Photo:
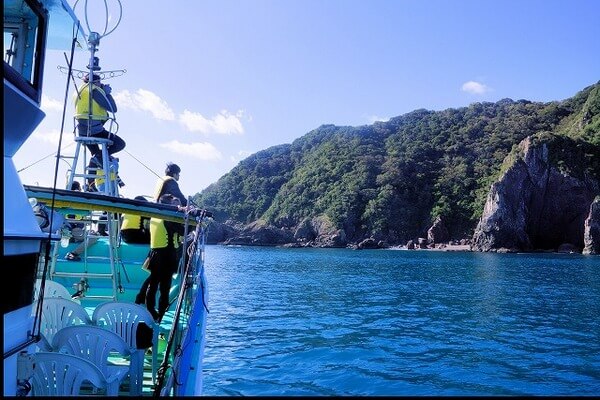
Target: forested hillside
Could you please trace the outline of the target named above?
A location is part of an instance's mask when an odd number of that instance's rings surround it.
[[[370,237],[396,245],[424,235],[436,217],[441,217],[453,239],[470,237],[481,214],[490,186],[499,176],[505,159],[525,137],[546,132],[549,137],[566,137],[581,149],[579,165],[597,179],[600,173],[600,82],[583,90],[570,99],[546,103],[506,99],[493,103],[475,103],[463,108],[432,111],[422,109],[372,125],[355,127],[324,125],[310,132],[291,143],[272,147],[249,156],[228,173],[195,197],[195,201],[215,213],[217,221],[231,220],[246,224],[259,220],[275,227],[293,230],[308,218],[321,217],[343,232],[348,243]],[[572,169],[572,164],[560,159],[560,150],[552,161]]]

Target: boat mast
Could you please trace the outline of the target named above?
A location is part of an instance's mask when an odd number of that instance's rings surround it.
[[[71,68],[67,70],[63,67],[61,71],[66,71],[83,79],[87,76],[87,83],[89,92],[87,113],[87,135],[81,137],[76,131],[75,140],[77,147],[74,156],[69,158],[74,158],[67,183],[67,189],[71,188],[76,177],[82,177],[86,180],[92,179],[96,176],[87,170],[86,147],[84,147],[82,164],[79,162],[81,146],[87,141],[93,140],[105,142],[99,144],[103,153],[102,166],[98,170],[102,169],[104,173],[105,185],[104,194],[118,197],[117,185],[112,183],[109,158],[107,152],[105,139],[93,139],[90,131],[93,119],[92,94],[95,74],[104,80],[124,74],[126,70],[117,70],[100,72],[99,58],[97,54],[101,39],[111,34],[119,25],[122,15],[122,8],[120,0],[117,0],[119,11],[117,21],[110,31],[107,23],[110,21],[107,2],[104,0],[104,16],[103,29],[93,29],[90,23],[90,18],[95,10],[88,9],[89,1],[85,0],[84,5],[84,20],[89,34],[87,38],[87,46],[89,53],[87,72]],[[110,262],[110,272],[104,273],[104,277],[112,279],[112,295],[105,298],[115,300],[121,290],[120,277],[117,281],[118,266],[120,262],[119,247],[119,229],[120,223],[118,215],[105,212],[108,237],[108,254],[107,258]],[[89,286],[87,278],[83,277],[77,287],[79,296],[84,296]],[[113,133],[113,124],[117,124],[113,112],[107,130]],[[84,268],[87,268],[87,251],[84,251]],[[52,276],[60,276],[60,272],[54,271]],[[93,220],[91,212],[89,217],[90,225]],[[82,173],[77,173],[77,168],[81,168]]]

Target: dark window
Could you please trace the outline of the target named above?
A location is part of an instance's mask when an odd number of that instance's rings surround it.
[[[2,293],[3,301],[3,313],[5,314],[25,306],[32,303],[35,284],[35,275],[38,263],[39,253],[31,253],[29,254],[24,254],[8,256],[4,256],[3,265]]]
[[[4,70],[4,77],[33,100],[39,103],[41,90],[42,76],[42,70],[45,42],[47,16],[39,3],[32,0],[4,0],[3,38]]]

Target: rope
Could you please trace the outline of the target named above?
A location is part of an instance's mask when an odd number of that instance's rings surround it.
[[[75,81],[75,77],[71,74],[70,75],[72,79],[75,90],[75,91],[77,94],[78,99],[82,99],[81,98],[79,90]],[[65,60],[68,66],[70,64],[68,59],[66,53],[63,53],[65,57]]]
[[[57,155],[58,152],[54,151],[56,152],[51,153],[36,161],[22,168],[17,171],[19,173],[39,163],[43,161],[51,156]],[[66,146],[65,145],[65,149],[72,146],[75,143],[71,143]]]
[[[42,278],[40,285],[40,294],[38,298],[38,302],[31,336],[38,342],[41,340],[41,322],[43,306],[43,301],[45,290],[45,282],[49,264],[52,233],[50,229],[48,232],[48,239],[45,246],[45,257]],[[55,190],[58,177],[58,167],[60,159],[60,151],[62,143],[62,139],[64,131],[64,127],[70,80],[68,76],[67,78],[65,92],[65,100],[63,106],[62,120],[56,161],[54,173],[54,180],[53,187]],[[71,68],[73,60],[77,35],[79,31],[79,22],[72,41],[71,50],[71,58],[68,64],[69,68]],[[53,211],[55,202],[56,191],[53,189],[52,199],[50,205],[50,210]],[[54,213],[50,212],[50,226],[52,227],[54,217]]]
[[[182,307],[184,307],[184,297],[190,294],[188,290],[192,284],[187,282],[189,273],[194,267],[195,258],[189,257],[186,263],[187,247],[187,241],[184,239],[183,262],[186,267],[183,276],[177,304],[173,317],[173,324],[168,338],[163,361],[158,369],[158,374],[156,384],[154,390],[154,398],[161,395],[161,390],[164,386],[166,374],[169,367],[169,357],[173,344],[182,312]],[[204,212],[200,217],[196,217],[196,224],[194,241],[189,245],[196,249],[201,235],[201,227],[204,216]],[[186,211],[185,215],[184,238],[187,237],[190,213]]]
[[[134,159],[141,165],[147,169],[158,178],[162,179],[162,177],[151,169],[127,150],[122,150]]]
[[[127,149],[122,150],[126,153],[154,175],[158,178],[162,180],[162,176],[161,176],[128,151]],[[57,152],[53,152],[34,162],[22,168],[17,171],[19,173],[39,163],[52,156],[57,155]],[[70,143],[64,148],[66,149],[74,145],[76,143],[72,142],[74,143]],[[193,201],[192,204],[194,204]]]

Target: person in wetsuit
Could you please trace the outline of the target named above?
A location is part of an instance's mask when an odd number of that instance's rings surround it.
[[[164,194],[170,194],[179,199],[181,203],[181,205],[186,206],[188,205],[187,198],[183,194],[180,189],[178,183],[180,177],[181,169],[178,165],[173,163],[169,162],[166,167],[165,172],[165,177],[160,178],[156,186],[154,197],[157,202],[160,197]]]
[[[145,216],[129,214],[122,214],[121,233],[121,237],[124,242],[130,244],[146,244],[150,243],[150,232],[149,228],[150,218]],[[136,196],[134,200],[149,201],[143,196]]]
[[[148,267],[150,275],[143,284],[134,301],[138,304],[145,304],[147,308],[156,322],[160,322],[169,307],[169,292],[171,287],[173,274],[177,271],[179,264],[178,250],[181,244],[181,240],[184,232],[184,226],[179,223],[167,221],[156,218],[150,218],[150,249]],[[166,204],[176,205],[179,209],[183,209],[180,204],[179,199],[170,194],[164,194],[159,199],[159,203]],[[158,306],[158,312],[155,307],[157,291],[160,291]]]

